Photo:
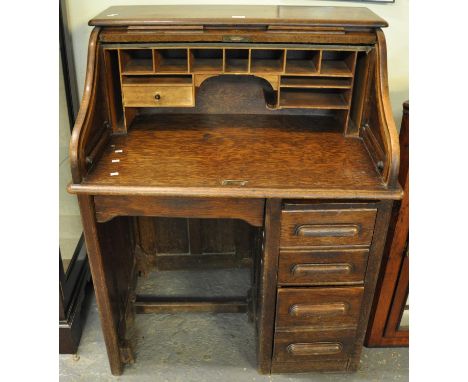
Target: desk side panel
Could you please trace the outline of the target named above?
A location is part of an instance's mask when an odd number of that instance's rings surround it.
[[[361,131],[361,135],[373,161],[377,169],[381,174],[385,185],[390,188],[398,187],[398,173],[400,158],[400,154],[398,134],[393,117],[390,101],[388,85],[387,60],[386,45],[384,33],[380,30],[376,31],[377,41],[375,53],[375,64],[373,69],[371,87],[366,102],[366,106],[364,112],[363,125]]]

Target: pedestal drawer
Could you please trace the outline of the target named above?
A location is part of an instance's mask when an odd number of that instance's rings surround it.
[[[340,288],[336,288],[282,288],[278,289],[277,304],[276,329],[284,329],[294,327],[345,326],[356,326],[359,318],[362,298],[364,287],[352,287]]]
[[[155,86],[144,85],[140,86],[122,86],[124,106],[131,107],[189,107],[194,105],[193,92],[192,86]]]
[[[309,362],[313,362],[329,360],[347,360],[352,352],[354,347],[355,333],[355,329],[338,329],[334,330],[311,330],[303,331],[275,332],[273,362],[290,363],[302,363],[305,365]]]
[[[343,245],[369,245],[372,239],[377,209],[340,209],[286,210],[282,211],[280,247],[290,247],[326,246]]]
[[[322,250],[292,251],[281,251],[279,258],[278,281],[279,285],[321,285],[332,284],[363,283],[367,264],[368,254],[368,249],[344,249],[342,250]]]

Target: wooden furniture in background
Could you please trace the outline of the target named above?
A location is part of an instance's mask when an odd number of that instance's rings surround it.
[[[84,313],[83,306],[86,296],[87,288],[91,278],[84,241],[83,235],[78,243],[74,254],[69,264],[65,264],[60,255],[59,268],[59,354],[71,354],[76,353],[80,341],[83,325]]]
[[[366,337],[365,345],[370,347],[409,346],[409,328],[400,326],[400,321],[406,305],[409,289],[409,257],[408,253],[409,231],[409,104],[407,100],[403,105],[403,116],[400,133],[401,157],[399,179],[404,188],[405,193],[401,201],[395,203],[384,252],[383,263],[374,300],[372,312]]]
[[[71,141],[70,150],[73,180],[68,190],[78,196],[101,321],[112,374],[121,375],[124,364],[133,361],[131,338],[127,338],[133,312],[227,311],[248,312],[256,327],[258,368],[261,373],[317,371],[355,371],[358,366],[393,201],[403,194],[398,182],[399,147],[388,95],[385,41],[381,28],[388,24],[366,8],[327,7],[209,6],[111,7],[89,22],[94,28],[90,38],[85,92]],[[172,269],[206,263],[250,267],[253,275],[249,295],[230,299],[179,299],[171,301],[157,296],[135,295],[137,275],[156,269]]]
[[[64,254],[64,248],[59,249],[59,354],[75,354],[80,341],[82,329],[83,313],[82,309],[91,276],[89,268],[83,234],[76,242],[76,246],[73,252],[69,254]],[[69,126],[60,126],[63,128],[72,130],[78,110],[79,102],[73,60],[73,55],[70,36],[68,32],[67,13],[65,1],[61,0],[59,4],[59,32],[61,67],[63,78]],[[64,260],[61,255],[66,256]],[[61,161],[66,159],[61,157]]]

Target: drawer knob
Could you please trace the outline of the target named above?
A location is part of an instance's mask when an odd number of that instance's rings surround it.
[[[156,101],[159,101],[161,98],[160,94],[158,93],[156,93],[154,97]]]

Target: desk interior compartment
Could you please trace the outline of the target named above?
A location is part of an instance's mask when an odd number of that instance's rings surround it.
[[[310,50],[288,49],[286,53],[286,65],[285,72],[288,74],[313,74],[319,72],[320,60],[320,50]]]
[[[180,49],[168,48],[166,49],[156,49],[153,51],[155,67],[155,73],[187,73],[189,69],[188,66],[188,49]]]
[[[223,49],[203,48],[197,48],[195,49],[190,49],[190,63],[191,71],[195,73],[215,73],[222,72],[223,68]]]
[[[121,70],[122,74],[146,74],[153,73],[153,58],[152,49],[123,49],[119,51],[120,57]]]
[[[354,68],[356,60],[356,52],[354,51],[323,50],[322,53],[321,67],[320,71],[321,75],[336,76],[352,77],[354,72]]]
[[[193,82],[191,75],[143,75],[139,76],[123,75],[122,78],[122,86],[149,86],[153,85],[168,86],[191,86]]]
[[[352,78],[330,77],[321,77],[299,76],[281,76],[281,88],[306,88],[329,89],[335,88],[338,89],[350,89],[352,86]]]
[[[247,73],[249,69],[249,49],[225,49],[225,65],[224,72],[229,73]]]
[[[251,73],[282,73],[284,70],[284,56],[285,52],[281,49],[251,49]]]
[[[345,89],[332,89],[328,88],[324,89],[304,88],[291,88],[287,87],[285,88],[281,88],[279,100],[279,106],[282,108],[304,108],[327,109],[349,109],[350,91]]]

